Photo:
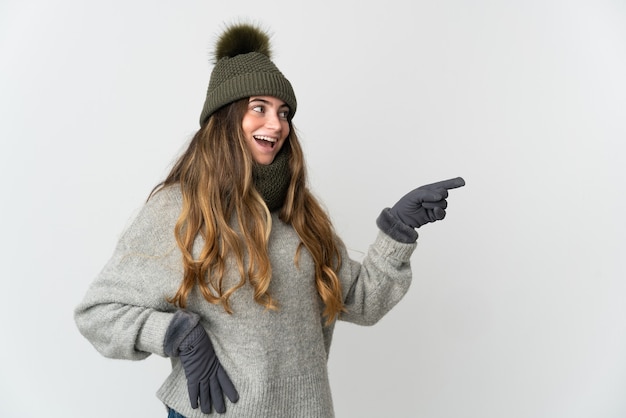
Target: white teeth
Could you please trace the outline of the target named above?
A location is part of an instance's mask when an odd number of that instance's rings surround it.
[[[258,140],[261,140],[270,142],[274,143],[277,142],[277,139],[272,137],[257,135],[255,135],[254,138]]]

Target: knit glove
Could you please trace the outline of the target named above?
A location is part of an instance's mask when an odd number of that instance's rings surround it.
[[[197,409],[199,403],[202,413],[210,414],[212,406],[217,413],[226,413],[224,394],[231,402],[236,403],[239,399],[239,395],[233,384],[216,355],[212,344],[206,332],[200,323],[197,315],[181,310],[176,313],[167,331],[165,339],[165,353],[171,356],[179,355],[187,380],[189,397],[192,408]]]
[[[418,228],[427,223],[433,222],[444,219],[446,213],[448,190],[464,186],[466,182],[460,177],[423,186],[409,192],[404,196],[390,209],[390,213],[399,219],[402,223],[413,228]]]

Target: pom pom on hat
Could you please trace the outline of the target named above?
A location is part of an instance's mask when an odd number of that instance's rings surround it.
[[[228,26],[217,41],[214,54],[215,64],[211,76],[203,109],[200,118],[200,125],[204,124],[215,111],[224,106],[243,98],[264,95],[276,97],[284,101],[290,107],[290,119],[295,114],[297,103],[294,91],[290,83],[270,59],[271,52],[269,35],[259,28],[250,24],[245,23]]]
[[[251,52],[257,52],[271,58],[270,39],[269,35],[258,27],[246,23],[228,26],[217,41],[214,56],[215,63],[221,59],[226,57],[230,58],[234,56]]]

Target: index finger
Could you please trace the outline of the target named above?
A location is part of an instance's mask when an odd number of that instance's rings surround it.
[[[461,177],[457,177],[455,178],[446,180],[422,186],[423,188],[434,189],[441,188],[449,190],[461,187],[465,185],[465,180]]]

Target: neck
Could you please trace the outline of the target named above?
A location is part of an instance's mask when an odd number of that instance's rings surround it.
[[[253,173],[255,186],[257,190],[263,198],[270,211],[274,211],[281,208],[285,199],[290,181],[289,160],[289,150],[284,146],[271,164],[267,165],[254,164]]]

